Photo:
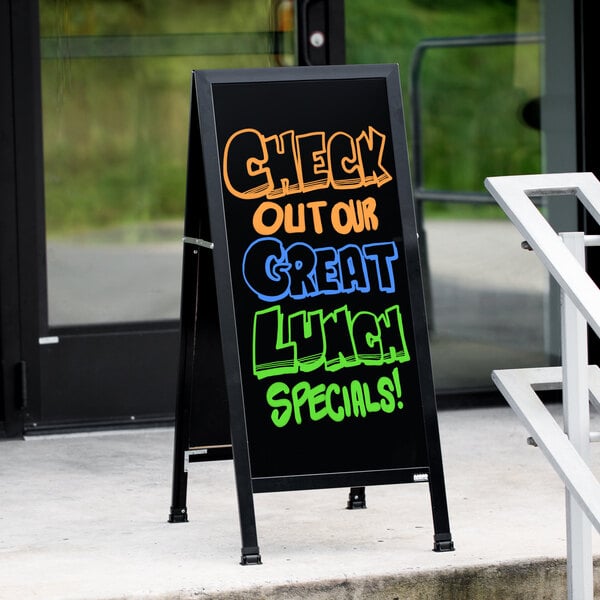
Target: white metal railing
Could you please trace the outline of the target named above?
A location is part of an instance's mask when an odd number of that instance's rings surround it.
[[[573,600],[593,600],[592,524],[600,533],[600,484],[588,465],[590,440],[596,441],[600,435],[590,431],[589,402],[600,408],[600,368],[588,365],[587,346],[587,323],[600,337],[600,290],[585,271],[585,245],[600,245],[600,236],[585,236],[582,232],[556,233],[535,206],[531,198],[561,195],[577,196],[596,221],[600,224],[600,183],[592,173],[567,173],[561,174],[496,177],[485,179],[486,187],[561,287],[561,319],[562,367],[530,369],[495,370],[491,378],[529,431],[533,439],[565,483],[566,488],[568,597]],[[563,387],[564,432],[537,396],[536,391]]]

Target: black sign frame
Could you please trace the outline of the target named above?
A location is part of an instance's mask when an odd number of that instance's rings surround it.
[[[187,521],[187,463],[198,460],[215,460],[233,457],[242,535],[242,564],[259,564],[260,560],[252,493],[428,481],[432,504],[435,551],[454,550],[449,523],[418,250],[418,240],[410,179],[399,78],[397,65],[346,65],[339,66],[203,71],[193,72],[192,84],[182,289],[180,366],[176,419],[171,522]],[[281,465],[272,473],[264,451],[251,456],[257,429],[245,399],[251,378],[247,376],[248,347],[244,313],[246,300],[237,298],[240,263],[236,239],[244,237],[244,216],[241,231],[235,231],[237,216],[227,223],[226,196],[233,186],[224,184],[226,157],[224,139],[239,126],[222,124],[233,119],[236,98],[251,98],[244,111],[263,110],[266,122],[276,121],[273,111],[288,110],[297,121],[298,107],[259,102],[262,93],[271,98],[274,91],[283,90],[281,98],[302,103],[304,89],[311,90],[307,97],[317,99],[322,91],[376,89],[377,108],[384,117],[390,142],[387,151],[393,166],[390,180],[400,222],[394,245],[399,246],[402,269],[409,314],[407,327],[414,378],[408,389],[417,388],[419,398],[404,435],[414,436],[414,461],[396,467],[378,459],[381,453],[375,451],[376,467],[371,469],[368,461],[357,468],[347,467],[340,455],[321,472],[318,457],[303,471],[303,457],[296,458],[296,465],[289,474]],[[358,416],[359,409],[346,402],[346,416]],[[364,444],[359,435],[343,443]],[[300,119],[305,125],[311,121],[311,114]],[[399,380],[396,389],[398,399],[402,396]],[[371,130],[367,143],[375,147]],[[335,470],[336,460],[345,466]],[[252,200],[242,200],[244,209]],[[411,426],[417,433],[407,433]],[[350,463],[358,458],[351,454]],[[260,475],[252,474],[255,466]]]

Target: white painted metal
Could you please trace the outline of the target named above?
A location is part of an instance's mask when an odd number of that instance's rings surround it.
[[[486,178],[485,185],[560,286],[562,309],[561,329],[563,365],[563,404],[565,427],[564,433],[535,393],[536,385],[549,385],[549,379],[556,379],[556,369],[526,369],[493,371],[492,379],[529,430],[533,439],[566,484],[569,599],[574,600],[593,600],[593,571],[590,521],[600,533],[600,484],[587,464],[590,438],[598,436],[589,432],[589,403],[599,406],[598,367],[588,367],[587,344],[587,322],[600,337],[600,290],[585,271],[585,245],[600,245],[600,236],[585,236],[581,233],[556,233],[531,201],[532,198],[561,195],[576,196],[596,221],[600,224],[600,183],[592,173],[564,173],[559,174]]]
[[[563,402],[564,430],[574,448],[585,462],[589,464],[589,441],[590,435],[588,370],[587,333],[587,325],[583,316],[567,294],[561,288],[561,330],[563,374]],[[593,580],[592,535],[591,525],[582,508],[575,501],[568,488],[566,494],[567,546],[567,579],[569,599],[593,599]],[[585,270],[585,247],[584,234],[580,232],[560,233],[563,243]]]
[[[555,174],[491,177],[485,180],[486,187],[565,292],[578,307],[596,333],[600,336],[600,291],[582,267],[567,249],[559,237],[532,202],[530,198],[558,195],[575,195],[586,207],[595,220],[600,223],[600,183],[592,173],[564,173]]]
[[[585,246],[600,246],[600,235],[585,235],[584,238],[585,242]]]
[[[558,367],[543,368],[496,370],[492,372],[492,379],[531,435],[550,463],[564,482],[598,532],[600,532],[600,484],[591,470],[572,445],[564,432],[536,394],[535,389],[552,389],[548,384],[557,380],[556,374],[562,370]],[[595,396],[600,397],[600,374],[596,365],[589,367],[588,375]]]

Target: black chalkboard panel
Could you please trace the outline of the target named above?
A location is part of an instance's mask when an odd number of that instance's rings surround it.
[[[372,65],[223,71],[196,71],[193,80],[182,309],[182,353],[177,421],[185,441],[176,442],[176,452],[196,448],[200,459],[221,458],[228,440],[222,424],[228,417],[238,488],[248,488],[240,512],[253,515],[251,496],[253,492],[426,481],[437,500],[436,550],[451,547],[447,514],[414,213],[397,65]]]

